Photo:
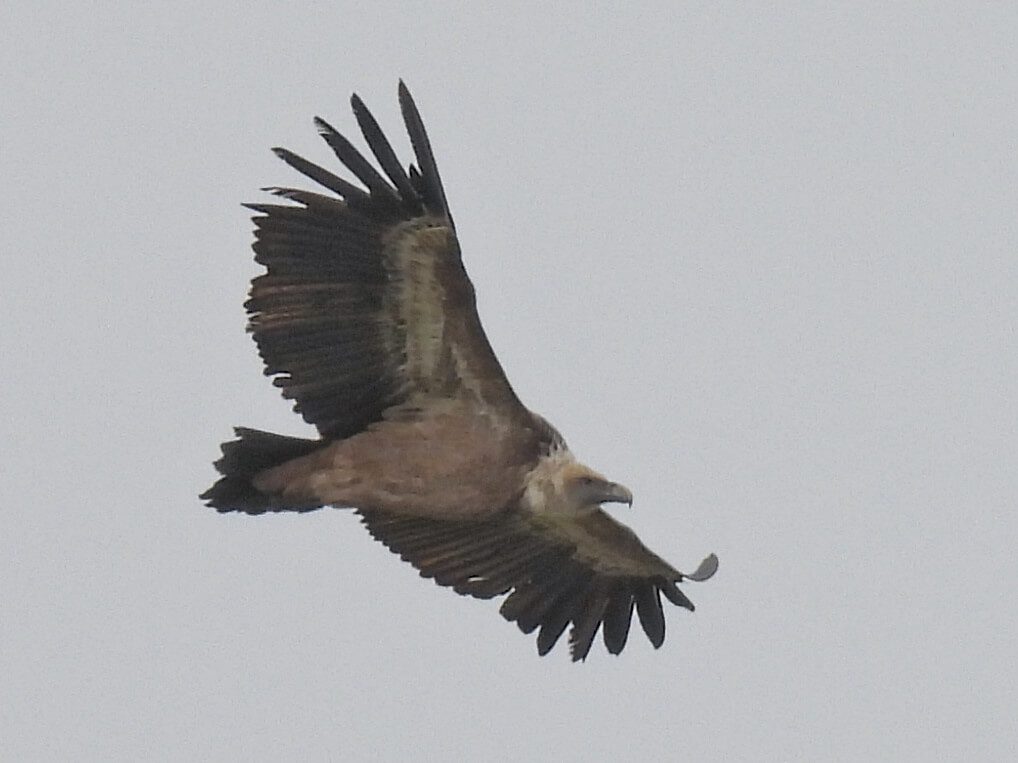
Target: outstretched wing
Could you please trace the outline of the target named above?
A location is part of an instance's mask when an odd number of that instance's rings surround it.
[[[443,521],[414,518],[369,511],[359,511],[370,534],[429,578],[462,594],[484,599],[508,593],[500,613],[527,634],[539,628],[537,648],[541,656],[550,651],[571,622],[570,648],[573,661],[585,659],[600,627],[609,653],[620,654],[627,641],[634,608],[644,631],[656,649],[664,642],[665,628],[661,597],[692,611],[695,607],[676,585],[684,579],[704,580],[715,574],[718,559],[711,553],[691,575],[680,573],[644,546],[633,532],[600,510],[583,518],[550,520],[509,511],[483,521]]]
[[[295,409],[325,437],[344,438],[381,419],[385,410],[399,406],[411,412],[439,398],[469,399],[511,417],[524,412],[490,346],[477,317],[473,287],[463,267],[455,231],[429,141],[415,103],[401,81],[399,103],[418,165],[404,168],[370,112],[355,94],[351,100],[356,119],[381,171],[377,170],[350,142],[322,119],[315,119],[320,134],[361,186],[348,181],[282,148],[273,149],[282,160],[332,193],[328,195],[289,188],[266,188],[296,205],[249,204],[256,212],[255,257],[268,271],[253,280],[248,302],[249,326],[269,374],[286,397],[296,401]]]

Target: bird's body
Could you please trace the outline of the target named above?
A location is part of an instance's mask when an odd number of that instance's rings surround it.
[[[501,612],[527,633],[539,627],[538,650],[545,654],[570,622],[573,659],[584,659],[600,626],[608,649],[617,654],[625,644],[633,608],[655,647],[664,640],[664,623],[659,594],[691,610],[693,606],[674,585],[684,578],[707,579],[717,567],[712,554],[693,575],[683,575],[647,549],[634,534],[603,511],[602,502],[632,503],[631,492],[576,461],[559,432],[518,400],[482,330],[430,144],[412,98],[401,83],[400,101],[418,165],[403,169],[371,114],[354,95],[354,113],[385,178],[325,121],[316,120],[321,134],[367,191],[281,148],[276,154],[340,198],[291,189],[269,189],[297,205],[256,205],[256,258],[268,271],[253,280],[249,302],[250,327],[270,375],[322,437],[311,441],[240,428],[216,465],[223,477],[201,497],[222,512],[307,511],[327,505],[358,510],[371,534],[439,583],[480,598],[509,593]]]
[[[379,510],[442,519],[457,519],[497,510],[512,504],[532,465],[536,438],[530,431],[517,429],[477,414],[468,403],[448,403],[445,410],[429,412],[426,416],[382,422],[350,437],[327,444],[322,449],[260,473],[252,483],[260,491],[300,500],[308,496],[323,504],[353,507],[368,506]],[[500,468],[492,471],[491,464],[499,464]]]

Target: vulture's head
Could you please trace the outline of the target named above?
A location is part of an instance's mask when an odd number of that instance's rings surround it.
[[[576,461],[568,451],[561,451],[544,458],[539,463],[526,477],[526,486],[522,500],[527,509],[538,514],[560,514],[569,515],[590,513],[605,503],[614,502],[632,505],[633,496],[629,489],[622,485],[611,481],[595,471]]]
[[[579,463],[572,463],[562,470],[562,496],[571,509],[578,512],[597,509],[601,504],[610,502],[623,503],[631,506],[633,498],[631,491],[623,485],[610,481],[600,474]]]

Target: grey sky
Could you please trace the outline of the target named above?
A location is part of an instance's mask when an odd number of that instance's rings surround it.
[[[0,9],[0,242],[4,279],[0,348],[6,382],[0,487],[0,759],[443,759],[1006,760],[1015,751],[1016,659],[1018,200],[1018,13],[1004,4],[782,4],[779,10],[725,3],[653,4],[622,14],[591,12],[585,4],[430,4],[211,5],[38,4],[14,1]],[[221,516],[199,505],[221,443],[237,423],[296,435],[310,432],[264,378],[240,307],[255,266],[245,201],[260,200],[259,186],[301,182],[267,150],[281,144],[321,162],[334,161],[310,123],[316,113],[352,134],[348,95],[357,90],[404,153],[395,93],[401,75],[414,91],[432,138],[488,334],[522,399],[557,425],[581,459],[634,489],[634,508],[616,510],[660,554],[686,570],[714,550],[722,564],[713,581],[685,586],[698,611],[667,611],[668,641],[657,653],[640,637],[614,659],[598,643],[585,665],[572,665],[562,645],[546,658],[488,603],[462,599],[432,585],[369,538],[351,514],[331,510],[302,516]]]

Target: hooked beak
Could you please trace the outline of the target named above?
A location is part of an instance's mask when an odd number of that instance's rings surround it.
[[[607,483],[600,502],[604,503],[611,502],[624,503],[631,507],[633,500],[633,496],[630,490],[621,484],[615,483]]]

